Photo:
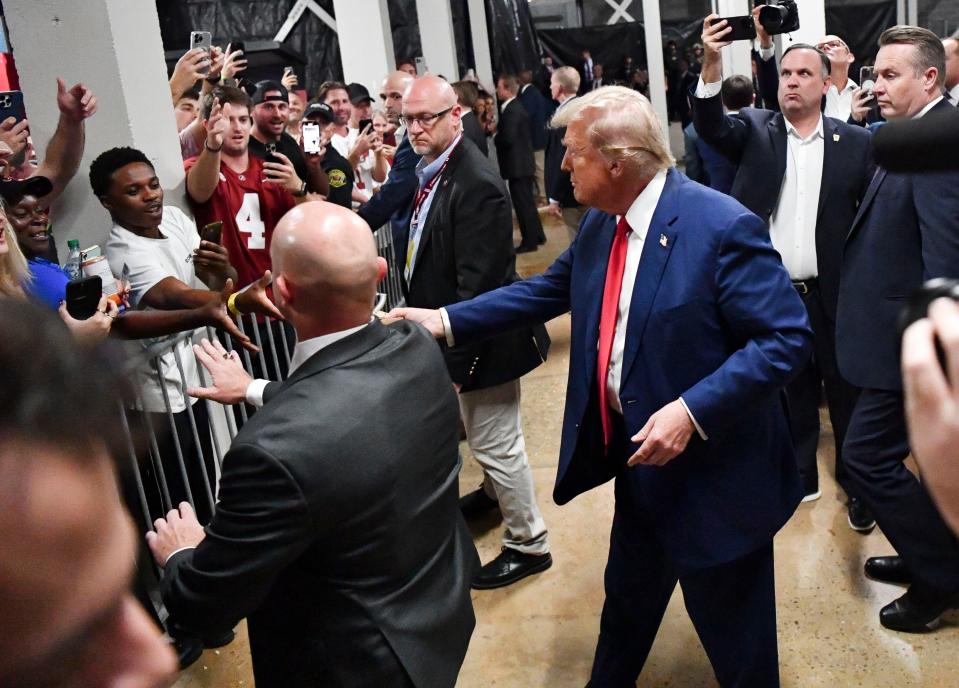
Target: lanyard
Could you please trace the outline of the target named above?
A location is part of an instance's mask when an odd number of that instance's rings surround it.
[[[422,207],[441,177],[447,166],[453,153],[451,150],[440,167],[430,180],[417,191],[411,218],[410,231],[404,273],[408,284],[410,280],[415,256],[421,234],[420,221],[420,214]]]

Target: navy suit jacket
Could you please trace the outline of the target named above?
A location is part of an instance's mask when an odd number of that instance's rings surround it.
[[[926,280],[937,277],[959,278],[959,172],[893,173],[879,167],[845,239],[837,325],[837,354],[840,371],[849,382],[860,387],[893,390],[901,390],[899,316],[908,295]],[[931,112],[952,107],[944,99]]]
[[[456,344],[571,312],[570,363],[562,438],[554,498],[559,505],[613,477],[626,481],[638,500],[647,505],[662,543],[678,564],[698,568],[729,562],[766,544],[791,515],[803,496],[780,391],[809,358],[812,339],[805,310],[768,238],[764,223],[733,199],[691,181],[672,169],[648,230],[631,300],[620,393],[627,433],[636,433],[653,413],[681,396],[709,439],[694,436],[684,452],[664,467],[639,466],[626,469],[621,459],[604,458],[601,423],[597,400],[597,339],[606,268],[617,218],[593,209],[586,214],[574,244],[543,274],[446,308]]]
[[[786,122],[781,112],[745,107],[733,116],[723,113],[720,95],[705,99],[693,98],[694,125],[702,140],[738,166],[730,194],[768,224],[779,199],[787,164],[788,148]],[[815,234],[819,283],[827,315],[835,321],[843,243],[867,188],[873,169],[870,134],[863,128],[849,125],[832,118],[823,117],[824,148],[823,167]]]
[[[418,185],[415,169],[421,157],[412,148],[408,136],[404,136],[402,141],[398,147],[387,180],[376,194],[357,211],[360,216],[375,231],[389,220],[395,245],[400,239],[405,245],[405,236],[408,228],[412,205]]]

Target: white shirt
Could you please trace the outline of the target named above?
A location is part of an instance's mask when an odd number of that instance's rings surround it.
[[[950,103],[954,106],[959,105],[959,82],[953,88],[947,91],[946,96]]]
[[[346,136],[334,133],[329,142],[334,148],[338,152],[345,158],[349,156],[349,153],[359,135],[359,130],[348,127]]]
[[[825,106],[824,115],[838,119],[844,122],[848,121],[851,112],[853,92],[858,89],[858,85],[850,79],[847,79],[846,87],[840,92],[835,85],[830,85],[825,97]]]
[[[313,356],[320,351],[336,342],[364,329],[373,321],[372,316],[368,323],[349,329],[315,337],[296,343],[290,363],[287,377],[292,376],[294,372]],[[262,407],[264,403],[263,398],[263,392],[270,381],[263,379],[255,379],[249,385],[246,391],[246,402],[256,407]]]
[[[770,219],[770,238],[775,249],[779,252],[791,278],[795,280],[809,279],[818,276],[818,270],[815,237],[822,177],[824,146],[823,123],[821,116],[816,128],[807,138],[802,138],[790,122],[786,119],[787,137],[787,163],[778,202]]]
[[[163,239],[153,239],[140,236],[118,225],[113,225],[105,247],[105,253],[114,275],[126,278],[131,284],[130,301],[131,308],[149,308],[139,303],[143,296],[161,280],[172,277],[193,288],[206,289],[196,276],[191,258],[195,249],[199,248],[200,239],[195,223],[177,207],[165,205],[159,229]],[[172,350],[157,359],[173,413],[185,410],[187,398],[192,405],[197,400],[186,396],[175,356]],[[162,412],[166,410],[163,393],[154,368],[148,361],[137,368],[143,405],[139,410]],[[188,386],[200,386],[195,357],[189,340],[182,340],[176,347]],[[129,355],[135,359],[142,355],[143,349],[165,340],[173,340],[177,335],[125,342]]]

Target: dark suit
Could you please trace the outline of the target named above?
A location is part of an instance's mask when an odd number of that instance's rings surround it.
[[[534,151],[545,150],[547,143],[547,124],[553,108],[551,103],[534,85],[530,84],[522,87],[517,97],[521,101],[529,116],[532,147]]]
[[[189,629],[207,633],[228,628],[247,616],[255,680],[259,688],[312,688],[316,686],[453,686],[475,623],[468,589],[477,556],[458,510],[457,410],[455,396],[434,343],[415,325],[384,327],[376,320],[367,327],[314,354],[283,383],[268,389],[268,403],[241,429],[224,460],[217,510],[199,547],[173,555],[166,567],[163,597],[172,617]]]
[[[501,176],[507,181],[510,194],[522,237],[522,245],[533,249],[546,240],[533,197],[533,184],[535,169],[529,115],[519,98],[513,98],[501,113],[496,135],[494,139]]]
[[[609,454],[605,458],[597,389],[597,345],[602,297],[616,218],[591,209],[585,217],[577,240],[545,273],[446,309],[456,342],[465,342],[571,312],[570,368],[554,500],[560,505],[615,476],[617,500],[605,579],[606,597],[592,679],[593,688],[633,685],[644,662],[677,579],[682,585],[687,607],[722,685],[776,686],[778,679],[771,540],[792,514],[802,495],[780,391],[809,355],[812,340],[806,315],[761,221],[731,198],[702,187],[671,169],[648,230],[632,294],[619,395],[625,416],[616,424]],[[657,410],[681,396],[709,439],[692,438],[685,451],[664,467],[625,467],[626,458],[638,448],[628,440]]]
[[[387,180],[380,189],[372,198],[359,208],[358,213],[370,226],[374,231],[386,223],[390,223],[394,244],[408,229],[411,206],[417,187],[415,168],[421,157],[412,148],[407,135],[399,144]]]
[[[818,489],[816,454],[820,428],[819,413],[820,389],[824,383],[836,447],[836,479],[847,493],[857,496],[848,479],[842,459],[842,447],[857,392],[839,373],[835,352],[835,322],[843,242],[865,192],[872,170],[870,136],[864,129],[823,117],[823,167],[815,233],[818,278],[798,286],[816,334],[814,355],[807,368],[788,388],[791,424],[800,468],[809,495]],[[787,165],[788,148],[786,122],[782,113],[745,107],[735,116],[723,115],[720,95],[706,99],[693,98],[694,125],[702,140],[739,166],[729,193],[768,223],[778,204]]]
[[[472,110],[464,110],[461,118],[464,136],[474,143],[474,144],[484,156],[488,156],[488,145],[486,133]]]
[[[548,129],[545,159],[545,182],[548,199],[557,201],[562,208],[578,207],[579,205],[574,196],[569,172],[562,169],[562,163],[566,150],[563,144],[566,128]],[[567,105],[573,98],[564,102],[559,109]]]
[[[959,590],[959,550],[924,488],[903,464],[909,450],[903,410],[898,317],[909,294],[930,278],[959,276],[959,172],[895,173],[879,168],[845,240],[837,322],[837,352],[841,373],[852,383],[863,389],[855,408],[844,448],[845,458],[851,476],[887,538],[905,560],[916,580],[948,593]],[[932,111],[940,111],[951,106],[943,100]]]
[[[437,308],[468,299],[516,280],[515,261],[512,245],[512,222],[505,189],[491,161],[485,159],[465,136],[453,151],[431,203],[418,247],[415,265],[407,290],[407,305],[419,308]],[[544,327],[538,326],[504,334],[492,339],[468,346],[449,348],[441,342],[451,379],[466,391],[494,386],[517,378],[533,369],[545,360],[550,343]],[[397,255],[406,255],[406,240],[397,247]]]

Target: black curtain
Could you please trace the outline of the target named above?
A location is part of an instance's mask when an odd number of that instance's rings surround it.
[[[839,6],[825,7],[826,29],[828,34],[836,35],[845,41],[857,59],[850,71],[850,78],[859,82],[859,68],[865,63],[872,64],[878,51],[878,40],[881,33],[886,29],[896,24],[896,1],[890,0],[863,5]]]
[[[486,14],[490,43],[491,56],[494,72],[515,74],[524,69],[537,70],[540,64],[540,47],[529,10],[527,0],[486,0]]]

